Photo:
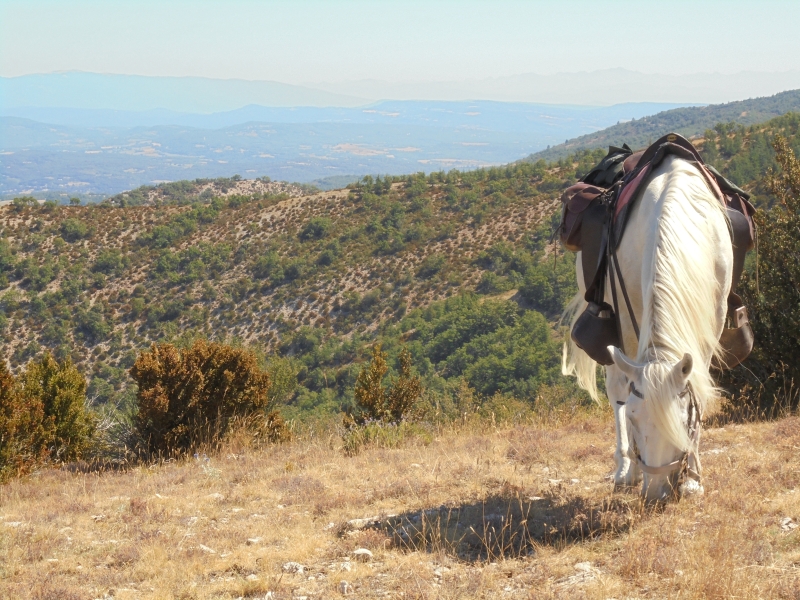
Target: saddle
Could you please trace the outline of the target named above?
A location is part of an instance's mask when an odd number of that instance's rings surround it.
[[[736,290],[743,270],[746,253],[754,247],[755,227],[752,217],[755,210],[749,201],[750,195],[725,178],[711,166],[705,164],[694,146],[679,134],[671,133],[661,138],[645,150],[634,153],[625,143],[621,148],[611,146],[607,155],[596,167],[562,194],[562,218],[557,232],[564,247],[575,252],[580,251],[588,306],[575,323],[571,336],[574,342],[599,364],[610,365],[613,361],[606,347],[610,345],[621,347],[621,333],[618,315],[616,277],[637,337],[639,332],[616,257],[616,250],[624,233],[630,212],[647,177],[668,155],[675,155],[695,165],[725,209],[729,220],[734,262],[725,328],[720,338],[723,356],[712,364],[719,369],[731,369],[745,359],[752,350],[754,340],[746,309]],[[604,301],[605,281],[610,276],[613,306]]]

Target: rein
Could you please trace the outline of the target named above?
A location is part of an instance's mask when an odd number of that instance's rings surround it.
[[[684,452],[681,458],[666,465],[655,467],[647,465],[642,459],[638,451],[636,456],[639,468],[644,472],[651,475],[669,475],[676,471],[680,471],[679,485],[688,477],[700,483],[701,479],[701,474],[696,454],[697,450],[702,416],[697,401],[696,396],[690,382],[687,383],[683,391],[679,393],[679,399],[689,395],[687,426],[687,432],[692,443],[692,447]],[[632,380],[629,387],[630,393],[644,400],[644,395],[636,389]],[[617,401],[620,406],[626,403]]]

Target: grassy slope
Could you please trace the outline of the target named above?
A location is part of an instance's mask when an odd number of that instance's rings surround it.
[[[610,145],[621,146],[624,142],[635,149],[645,147],[663,135],[672,132],[677,132],[688,138],[699,136],[719,123],[733,122],[746,126],[762,123],[776,117],[792,111],[800,111],[800,89],[780,93],[770,97],[751,99],[724,104],[701,107],[680,108],[662,112],[652,116],[615,125],[597,132],[578,137],[527,157],[525,161],[535,161],[541,159],[549,161],[557,160],[579,150],[598,148],[605,148]]]
[[[795,598],[800,592],[800,505],[797,416],[769,423],[711,428],[704,432],[703,449],[706,495],[698,500],[681,502],[660,512],[643,512],[635,495],[613,494],[608,480],[614,435],[610,413],[598,411],[548,419],[515,417],[516,425],[485,420],[434,430],[390,450],[372,446],[353,458],[343,454],[336,434],[308,435],[286,445],[256,451],[233,443],[217,456],[100,475],[51,470],[0,487],[0,596],[25,600],[113,597],[117,600],[163,598],[205,599],[339,597],[343,580],[354,597],[457,598]],[[369,548],[374,558],[360,563],[352,551]],[[304,566],[303,573],[292,572],[289,561]]]

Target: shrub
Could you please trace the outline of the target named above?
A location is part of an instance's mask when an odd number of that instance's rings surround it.
[[[35,197],[29,196],[22,196],[22,197],[13,198],[12,205],[16,211],[20,211],[28,207],[37,206],[38,202]]]
[[[87,238],[91,236],[91,231],[88,225],[79,219],[73,218],[68,218],[63,221],[60,228],[62,238],[69,242],[75,242]]]
[[[445,266],[447,262],[447,258],[441,254],[432,254],[425,258],[417,271],[417,276],[424,279],[429,278],[441,271]]]
[[[92,268],[93,271],[109,274],[115,272],[120,271],[124,268],[126,261],[121,252],[115,249],[109,249],[100,252]]]
[[[47,448],[42,442],[44,438],[42,426],[44,419],[42,404],[36,399],[19,395],[15,381],[4,362],[0,362],[0,483],[11,477],[24,474],[45,458]]]
[[[411,374],[411,353],[404,347],[400,354],[400,376],[388,389],[383,387],[383,379],[388,370],[385,354],[378,343],[373,349],[372,362],[361,370],[355,385],[355,399],[358,412],[344,417],[347,425],[362,425],[370,421],[380,421],[386,423],[400,423],[408,413],[422,394],[422,388],[420,378]]]
[[[298,236],[301,240],[320,239],[326,236],[330,230],[332,225],[331,220],[326,217],[312,217],[301,230]]]
[[[74,320],[76,327],[76,332],[83,336],[89,343],[96,343],[106,339],[111,330],[111,327],[105,318],[102,308],[99,304],[95,304],[88,310],[83,307],[78,307]]]
[[[68,461],[77,459],[89,448],[95,432],[96,424],[94,416],[86,409],[86,383],[83,376],[68,358],[60,364],[49,352],[45,352],[40,360],[31,362],[20,378],[19,396],[22,404],[35,412],[42,411],[41,432],[34,434],[40,439],[33,444],[34,453],[40,453],[40,446],[45,448],[47,458],[56,461]]]
[[[161,455],[179,455],[222,440],[233,422],[259,415],[265,420],[276,420],[277,414],[265,414],[270,406],[269,396],[270,380],[268,373],[261,370],[253,353],[226,345],[198,340],[191,347],[181,350],[170,344],[153,344],[150,350],[140,354],[129,373],[138,385],[138,410],[134,418],[134,426],[146,453]]]
[[[526,272],[522,283],[519,288],[520,294],[530,305],[534,309],[550,316],[556,316],[563,311],[567,303],[577,291],[573,256],[565,256],[559,258],[556,263],[550,262],[537,261]]]
[[[771,211],[756,211],[755,218],[759,238],[758,261],[758,279],[751,268],[743,278],[741,293],[748,308],[755,337],[754,351],[743,367],[725,374],[725,378],[737,388],[742,396],[750,396],[753,389],[767,391],[765,399],[768,403],[786,387],[790,388],[800,382],[800,370],[796,359],[800,351],[800,338],[797,333],[800,326],[800,291],[797,286],[800,275],[800,238],[797,234],[800,223],[800,162],[784,138],[777,135],[773,144],[781,172],[769,171],[765,181],[767,189],[777,200]]]
[[[488,294],[498,294],[510,290],[513,286],[507,279],[502,277],[491,271],[485,271],[482,276],[480,281],[476,289],[481,293]]]
[[[269,252],[266,254],[258,257],[253,264],[252,270],[255,277],[259,279],[269,279],[272,281],[277,282],[284,279],[284,274],[279,255],[275,252]]]

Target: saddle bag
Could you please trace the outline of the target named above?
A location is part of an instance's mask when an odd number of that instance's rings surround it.
[[[571,340],[591,358],[599,364],[606,366],[613,364],[613,360],[608,350],[608,346],[622,347],[619,335],[617,319],[611,306],[607,302],[597,303],[591,300],[584,311],[575,322],[571,332]]]
[[[587,210],[590,206],[595,207],[599,204],[599,198],[623,178],[625,174],[635,167],[641,153],[634,154],[626,143],[621,148],[610,145],[607,155],[587,174],[576,184],[566,189],[561,197],[562,207],[561,223],[558,230],[559,238],[563,247],[574,252],[582,251],[584,244],[583,223]],[[591,273],[586,275],[591,278]]]
[[[749,320],[746,308],[738,295],[731,292],[728,298],[728,309],[725,330],[724,328],[719,341],[723,353],[719,358],[715,357],[712,360],[712,366],[721,370],[732,369],[746,359],[752,351],[754,344],[754,335]]]
[[[591,205],[599,203],[599,198],[606,190],[586,183],[580,182],[568,188],[561,196],[562,208],[561,222],[558,229],[559,239],[564,247],[573,252],[579,252],[582,247],[582,229],[584,214]]]

